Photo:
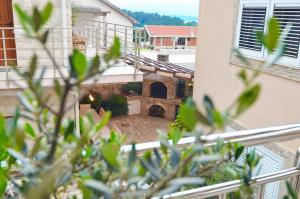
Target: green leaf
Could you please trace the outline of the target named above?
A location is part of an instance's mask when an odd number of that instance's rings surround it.
[[[266,42],[265,42],[267,49],[268,47],[269,52],[272,52],[277,46],[279,42],[280,34],[280,27],[277,19],[273,18],[271,18],[268,23],[268,33],[265,39],[266,39]]]
[[[42,17],[42,21],[41,25],[45,25],[48,21],[52,14],[53,10],[53,4],[50,2],[49,1],[42,11],[41,15]]]
[[[152,178],[157,179],[157,180],[160,179],[161,175],[160,172],[146,161],[142,159],[140,161],[143,168],[144,168],[150,173]]]
[[[93,189],[100,192],[105,194],[106,195],[111,197],[112,193],[112,192],[106,185],[99,181],[93,180],[86,180],[84,183],[85,186]]]
[[[158,196],[154,198],[164,198],[164,196],[177,192],[180,188],[180,186],[171,186],[169,187],[168,187],[160,191],[158,191],[160,192],[155,195]]]
[[[235,156],[234,154],[235,158],[235,161],[238,160],[244,151],[244,146],[240,146],[236,147],[235,152]]]
[[[8,185],[7,180],[4,175],[3,177],[1,173],[0,174],[0,198],[4,198],[4,195],[6,191],[7,185]]]
[[[5,119],[0,113],[0,146],[6,146],[8,142],[9,139],[7,135],[6,128],[6,124]]]
[[[36,134],[33,128],[29,123],[25,123],[25,132],[33,138],[36,138]]]
[[[118,60],[121,55],[121,46],[120,39],[116,37],[115,36],[113,44],[106,54],[104,55],[104,59],[106,63],[110,63],[108,62],[113,61]]]
[[[39,151],[41,146],[41,143],[42,137],[40,137],[36,139],[35,142],[33,149],[32,147],[31,155],[32,159]]]
[[[22,93],[23,94],[18,94],[17,97],[19,101],[24,108],[26,110],[30,112],[34,112],[34,111],[33,107],[31,103],[27,97],[28,96],[26,96]]]
[[[222,159],[221,155],[219,154],[214,154],[210,155],[202,155],[198,157],[196,157],[192,160],[199,163],[208,163],[218,161]]]
[[[83,182],[79,182],[78,186],[81,191],[83,195],[83,199],[91,199],[92,197],[92,191],[87,188],[84,184]]]
[[[54,79],[54,85],[55,91],[58,96],[62,96],[62,88],[60,84],[58,79]]]
[[[21,24],[26,33],[29,34],[31,33],[31,26],[32,20],[30,16],[17,4],[14,5],[15,9],[15,10],[17,14]]]
[[[269,52],[273,52],[275,50],[279,43],[280,39],[280,28],[278,20],[274,18],[271,18],[268,22],[268,30],[266,34],[265,34],[261,31],[257,32],[256,35],[257,38],[259,42],[260,42],[267,48]]]
[[[197,118],[197,111],[194,105],[183,104],[180,106],[179,113],[179,114],[184,125],[185,125],[190,129],[194,129],[198,121]]]
[[[9,149],[7,150],[10,155],[17,160],[19,160],[24,163],[26,162],[26,157],[22,154],[12,149]]]
[[[89,72],[90,74],[94,74],[98,72],[100,65],[100,58],[98,54],[93,58],[93,59],[90,64],[89,68]]]
[[[30,63],[29,71],[28,76],[29,74],[29,79],[32,79],[34,76],[36,72],[37,66],[37,56],[36,54],[34,55],[33,56]]]
[[[97,133],[106,126],[109,122],[111,118],[111,114],[112,116],[111,112],[106,112],[104,116],[102,118],[100,122],[93,128],[92,133],[93,135],[93,133]]]
[[[297,193],[296,193],[291,185],[287,180],[286,183],[286,188],[287,186],[288,193],[291,197],[293,199],[298,199]]]
[[[252,106],[256,101],[260,93],[261,89],[260,85],[258,84],[256,84],[248,89],[242,93],[238,99],[238,104],[236,113],[236,117],[239,116]]]
[[[178,178],[174,180],[173,180],[170,182],[171,186],[177,186],[192,185],[200,185],[205,183],[205,180],[203,178],[195,177],[181,177],[183,178]]]
[[[174,147],[169,147],[171,148],[171,152],[170,159],[171,160],[170,165],[174,168],[178,166],[180,162],[181,158],[181,155],[179,150]]]
[[[170,130],[168,134],[170,140],[171,139],[174,145],[175,145],[179,142],[182,137],[182,132],[178,129],[176,128],[174,129],[175,128],[171,129]]]
[[[43,43],[44,44],[48,43],[47,42],[50,31],[48,30],[43,33],[38,37],[39,41]]]
[[[223,129],[225,126],[225,120],[220,112],[219,112],[215,110],[214,110],[212,114],[213,118],[213,120],[215,124],[219,129]]]
[[[112,143],[107,143],[102,146],[100,150],[103,157],[108,164],[112,167],[116,169],[120,166],[119,165],[117,158],[118,158],[119,151],[118,153],[119,149],[119,148],[116,144]]]
[[[33,12],[33,26],[35,31],[38,32],[41,26],[42,21],[42,17],[41,14],[37,8],[38,7],[34,7]]]
[[[69,121],[66,128],[65,127],[64,136],[65,141],[70,135],[74,135],[75,131],[75,123],[72,119],[72,121]]]
[[[84,78],[87,72],[87,67],[88,63],[85,55],[77,49],[74,49],[73,53],[70,57],[71,69],[71,74],[73,77],[77,77],[80,80]]]
[[[238,74],[238,76],[240,79],[244,84],[245,85],[247,86],[248,84],[248,80],[249,82],[247,73],[245,69],[242,69]]]

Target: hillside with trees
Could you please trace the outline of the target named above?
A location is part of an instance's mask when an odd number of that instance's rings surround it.
[[[157,13],[148,13],[140,11],[136,12],[131,11],[127,10],[122,10],[130,16],[134,18],[138,21],[138,24],[135,25],[138,27],[142,27],[145,25],[165,25],[184,26],[193,26],[197,25],[197,22],[186,22],[178,17],[174,17],[163,15],[161,15]]]

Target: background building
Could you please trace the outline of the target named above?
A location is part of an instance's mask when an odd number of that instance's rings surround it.
[[[237,74],[239,70],[246,67],[237,58],[233,52],[233,48],[239,48],[245,56],[249,57],[253,67],[247,68],[252,71],[270,56],[264,48],[256,41],[254,32],[257,30],[267,31],[266,22],[270,16],[274,16],[278,18],[282,25],[289,23],[293,24],[291,33],[286,40],[288,47],[285,55],[278,64],[269,68],[261,68],[262,73],[258,80],[262,87],[262,92],[257,103],[245,114],[240,118],[233,122],[232,128],[236,130],[241,129],[249,129],[288,124],[300,122],[300,93],[298,92],[300,88],[299,79],[300,81],[299,69],[300,65],[299,46],[300,37],[299,20],[299,10],[300,6],[299,1],[287,0],[282,1],[278,0],[231,0],[225,1],[221,0],[209,1],[200,1],[200,16],[201,26],[199,26],[197,60],[197,64],[194,88],[194,98],[200,107],[202,103],[202,96],[205,94],[212,96],[219,109],[225,110],[237,96],[242,87],[241,83],[238,79]],[[257,146],[257,151],[269,159],[278,159],[274,162],[281,162],[283,168],[293,165],[295,154],[300,144],[300,140],[292,140],[294,141],[276,143],[269,145],[262,146],[260,150]],[[263,161],[263,172],[267,172],[273,169],[280,170],[282,166],[271,163],[271,161]],[[274,184],[273,194],[266,198],[275,198],[280,193]]]
[[[166,48],[173,48],[182,49],[191,48],[195,48],[197,43],[197,27],[191,26],[164,26],[150,25],[146,25],[145,28],[147,34],[149,38],[149,42],[150,46],[151,47],[155,49]]]

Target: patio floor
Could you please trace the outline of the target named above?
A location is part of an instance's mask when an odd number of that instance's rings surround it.
[[[168,126],[171,121],[167,120],[168,119],[150,117],[146,116],[136,115],[134,116],[127,116],[114,118],[110,121],[115,124],[127,138],[127,143],[131,143],[133,142],[137,143],[146,142],[156,141],[158,137],[157,129],[159,129],[165,131],[168,129]]]

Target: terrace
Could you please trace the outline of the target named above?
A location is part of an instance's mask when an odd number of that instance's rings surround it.
[[[46,87],[52,86],[52,80],[63,76],[68,76],[68,55],[75,46],[83,50],[90,59],[97,53],[105,53],[114,36],[119,36],[122,44],[122,62],[106,71],[96,82],[84,82],[86,86],[97,84],[143,81],[143,73],[138,71],[141,70],[172,77],[184,77],[192,80],[194,78],[192,70],[183,68],[173,64],[160,63],[141,56],[140,48],[147,47],[146,36],[142,36],[142,31],[114,24],[108,24],[92,21],[88,27],[65,29],[54,28],[50,30],[50,40],[48,44],[50,51],[58,61],[61,68],[62,74],[56,69],[52,67],[51,61],[46,53],[42,53],[43,49],[27,38],[25,40],[22,30],[17,28],[0,28],[2,44],[0,49],[3,53],[3,57],[0,62],[3,67],[0,71],[0,90],[7,90],[21,88],[24,82],[13,72],[11,65],[16,64],[20,70],[26,70],[28,62],[31,57],[33,51],[39,54],[41,57],[43,67],[39,68],[40,74],[44,73],[42,84]],[[289,141],[300,137],[300,124],[290,125],[230,133],[217,134],[203,137],[207,141],[207,145],[213,145],[217,139],[223,139],[227,141],[238,141],[249,147],[253,147],[274,142]],[[294,151],[296,153],[294,166],[264,175],[259,175],[252,179],[252,186],[257,187],[256,198],[270,198],[269,193],[269,185],[275,182],[286,180],[291,181],[299,194],[300,184],[300,160],[300,151]],[[225,199],[228,194],[237,190],[242,183],[239,181],[233,181],[201,188],[200,188],[165,196],[165,198],[200,198],[217,197],[221,199]],[[158,142],[151,142],[137,145],[137,149],[142,152],[146,150],[160,147]],[[183,138],[179,143],[181,146],[188,145],[194,142],[194,138]],[[11,40],[16,40],[16,48],[7,48],[6,43]],[[7,31],[15,31],[15,37],[7,37]],[[130,146],[125,146],[121,149],[126,152],[130,151]],[[10,51],[16,51],[16,57],[12,57]]]

